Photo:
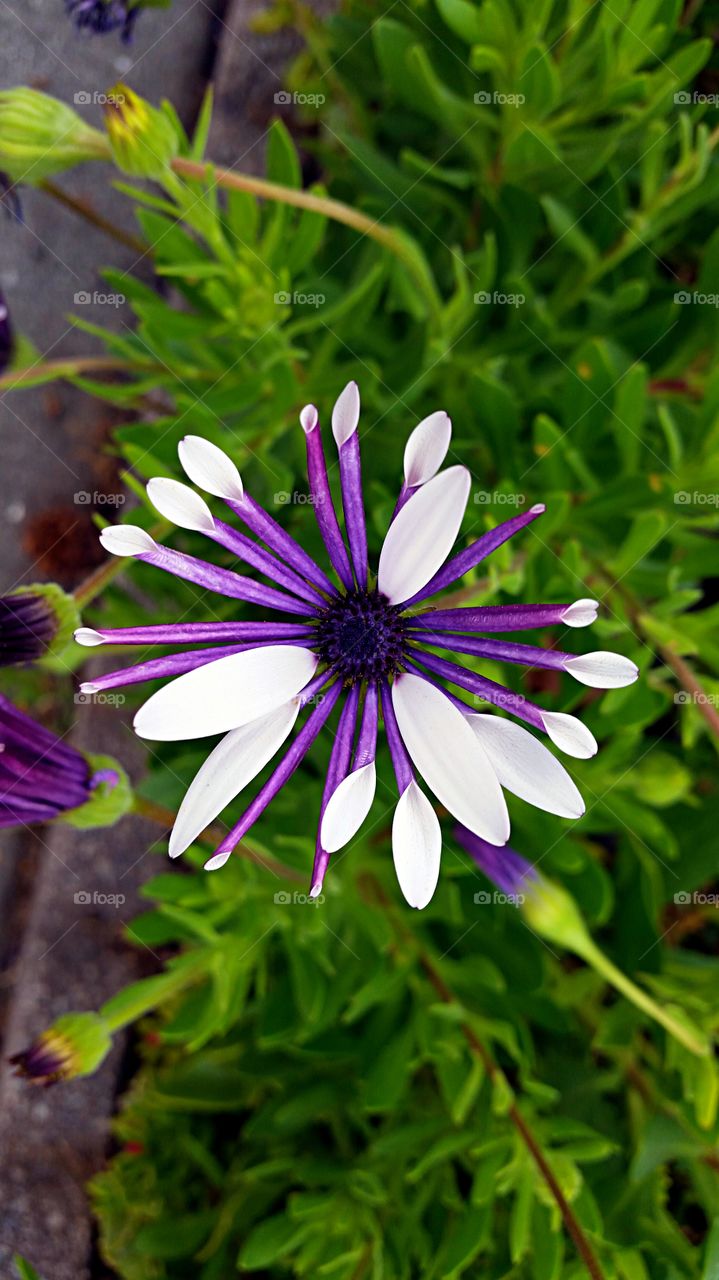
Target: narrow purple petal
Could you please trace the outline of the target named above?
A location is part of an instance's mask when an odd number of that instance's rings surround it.
[[[463,846],[487,877],[503,892],[510,895],[521,895],[529,883],[537,881],[538,875],[534,866],[509,846],[497,847],[484,840],[461,825],[457,825],[454,830],[454,834],[459,844]]]
[[[402,484],[393,513],[390,523],[395,519],[399,512],[420,486],[416,485],[409,487],[404,479]]]
[[[82,685],[83,692],[89,695],[105,690],[137,684],[149,680],[180,675],[213,661],[269,643],[278,643],[274,641],[256,641],[251,643],[228,645],[179,653],[153,659],[122,669],[97,676]]]
[[[526,630],[563,623],[563,615],[570,607],[568,603],[558,604],[521,604],[440,610],[429,610],[408,620],[410,628],[431,628],[442,631],[497,632]]]
[[[378,726],[378,689],[375,683],[368,685],[365,698],[361,727],[353,762],[353,771],[361,768],[374,761],[376,757],[376,753]]]
[[[228,856],[288,780],[299,765],[330,715],[342,691],[342,681],[336,681],[313,710],[278,766],[245,812],[219,845],[211,862],[217,857]]]
[[[316,698],[328,683],[335,675],[335,667],[329,667],[318,673],[312,679],[300,692],[298,696],[301,708],[306,706]]]
[[[312,415],[307,411],[314,407],[308,405],[301,420],[306,437],[307,469],[315,516],[331,562],[346,589],[352,591],[354,584],[351,566],[336,514],[329,483],[325,456],[319,423],[316,412]]]
[[[482,699],[505,710],[545,732],[541,708],[524,697],[489,679],[478,675],[459,665],[417,650],[414,656],[423,667],[446,680],[473,693]]]
[[[155,645],[212,642],[253,641],[257,643],[263,640],[277,642],[309,638],[314,634],[313,627],[294,623],[254,621],[229,621],[214,623],[163,624],[140,627],[109,629],[97,628],[96,633],[105,643],[121,645]]]
[[[402,795],[414,778],[413,767],[400,733],[392,701],[390,686],[385,682],[382,686],[381,697],[382,711],[386,737],[397,782],[399,794]]]
[[[469,547],[456,555],[443,566],[426,585],[409,600],[404,603],[407,608],[444,589],[465,574],[515,534],[532,522],[546,510],[543,504],[538,504],[525,513],[512,518],[484,534]]]
[[[250,495],[245,492],[242,501],[226,500],[229,507],[269,548],[285,559],[290,566],[313,582],[320,590],[333,596],[338,594],[337,589],[326,574],[304,550]]]
[[[325,599],[315,587],[309,584],[293,569],[282,562],[251,539],[222,521],[215,520],[215,534],[208,534],[213,540],[240,558],[257,571],[272,579],[276,583],[315,607],[325,605]]]
[[[332,794],[347,775],[349,771],[356,728],[360,686],[356,684],[350,690],[341,713],[327,771],[321,802],[311,880],[310,896],[317,897],[321,890],[331,855],[323,848],[320,838],[323,817]]]
[[[476,638],[467,636],[444,635],[440,636],[431,632],[419,631],[413,633],[413,639],[419,643],[426,644],[455,652],[522,665],[563,671],[565,662],[576,656],[562,651],[510,642]]]
[[[357,431],[352,434],[339,448],[340,475],[345,522],[356,579],[361,589],[366,588],[368,577],[368,560],[366,526],[363,500],[360,449]]]
[[[157,544],[155,550],[141,553],[136,558],[204,588],[230,598],[240,599],[252,604],[305,616],[313,611],[311,607],[290,595],[256,583],[251,579],[210,564],[193,556]]]

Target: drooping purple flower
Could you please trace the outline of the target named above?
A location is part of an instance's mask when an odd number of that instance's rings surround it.
[[[119,780],[119,773],[108,768],[96,767],[80,752],[17,708],[0,693],[0,828],[46,822],[89,804],[101,788],[112,790]]]
[[[14,335],[8,307],[2,291],[0,291],[0,375],[7,369],[12,359],[14,348]]]
[[[183,439],[178,453],[189,480],[225,502],[255,540],[214,516],[203,499],[186,485],[164,478],[149,481],[148,494],[157,511],[181,527],[200,532],[269,579],[271,586],[158,544],[141,528],[122,525],[102,531],[101,542],[111,553],[135,557],[206,589],[290,619],[167,625],[99,631],[81,627],[76,638],[82,644],[219,644],[148,661],[101,677],[82,687],[93,692],[160,676],[175,677],[144,703],[134,721],[139,736],[167,742],[224,733],[185,794],[170,841],[170,856],[179,856],[281,749],[303,708],[310,712],[285,756],[205,866],[219,868],[293,772],[342,699],[323,795],[310,893],[318,895],[331,854],[350,843],[370,811],[376,788],[375,760],[381,711],[400,796],[393,820],[393,854],[400,886],[411,906],[426,906],[438,879],[441,839],[438,818],[418,782],[420,775],[440,803],[472,833],[498,847],[507,843],[510,824],[502,788],[560,817],[578,818],[585,808],[572,779],[547,748],[515,720],[475,712],[479,700],[508,711],[571,755],[585,759],[597,750],[592,734],[572,715],[549,711],[455,661],[459,653],[566,671],[582,683],[606,689],[631,683],[639,672],[627,658],[602,652],[578,656],[485,637],[554,623],[576,628],[594,622],[598,605],[589,599],[566,604],[444,608],[426,603],[544,512],[541,504],[493,529],[451,557],[469,499],[470,475],[462,465],[440,470],[449,446],[450,426],[446,413],[434,413],[413,431],[406,450],[404,484],[380,554],[376,580],[369,575],[358,430],[360,408],[357,384],[349,383],[335,405],[331,425],[337,447],[345,536],[333,503],[317,410],[308,405],[299,417],[306,436],[311,499],[336,582],[247,494],[233,461],[216,446],[195,436]],[[473,696],[470,703],[445,687],[447,683]]]
[[[79,28],[95,33],[103,34],[120,29],[123,41],[128,42],[132,39],[133,29],[141,7],[141,0],[65,0],[66,9]]]
[[[539,881],[539,875],[534,866],[525,858],[507,845],[500,847],[491,844],[460,824],[454,831],[455,838],[469,853],[476,864],[501,892],[519,902],[523,900],[526,890]]]

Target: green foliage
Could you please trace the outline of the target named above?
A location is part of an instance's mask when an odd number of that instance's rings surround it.
[[[618,648],[640,664],[637,685],[597,696],[544,673],[500,673],[553,709],[578,711],[601,743],[596,759],[571,763],[588,810],[572,827],[510,799],[514,846],[571,892],[611,960],[709,1032],[717,1030],[716,745],[709,724],[719,693],[715,575],[719,493],[719,377],[712,363],[716,343],[719,179],[709,107],[693,97],[711,53],[711,13],[682,16],[680,0],[613,0],[612,6],[532,0],[415,0],[383,14],[361,0],[349,0],[329,24],[294,11],[306,37],[296,84],[326,94],[320,134],[307,133],[328,190],[390,233],[382,242],[321,213],[219,189],[210,165],[204,181],[165,174],[162,194],[117,184],[139,207],[139,226],[174,301],[134,277],[106,274],[135,311],[136,330],[103,335],[108,351],[129,365],[123,382],[78,382],[129,411],[115,441],[141,505],[148,476],[178,474],[176,444],[190,430],[218,442],[238,461],[250,491],[318,556],[319,536],[307,504],[299,407],[310,398],[324,413],[349,376],[359,379],[369,535],[374,562],[393,506],[408,429],[431,409],[445,407],[454,420],[453,457],[471,467],[475,489],[460,537],[469,539],[541,498],[548,514],[474,573],[464,604],[598,598],[603,605],[593,633],[571,632],[571,649]],[[474,899],[486,886],[447,836],[440,890],[425,913],[409,914],[392,879],[389,831],[395,791],[387,757],[380,755],[378,796],[366,832],[332,863],[319,907],[304,901],[329,743],[324,738],[245,843],[246,852],[214,875],[163,872],[145,890],[156,905],[133,924],[133,937],[196,975],[189,987],[134,988],[118,999],[118,1024],[163,1003],[146,1027],[143,1062],[117,1124],[120,1152],[93,1185],[104,1257],[123,1280],[225,1280],[232,1275],[445,1280],[463,1275],[576,1280],[585,1273],[516,1116],[523,1117],[608,1280],[711,1280],[718,1274],[717,1075],[713,1059],[694,1060],[583,966],[548,950],[510,905]],[[85,619],[102,626],[236,615],[234,605],[135,564],[131,599],[118,578]],[[148,800],[175,809],[207,745],[154,745],[143,790]],[[302,185],[300,159],[283,125],[275,123],[268,144],[268,178],[293,189]],[[172,545],[203,554],[200,538],[177,531]],[[145,505],[127,517],[157,530],[157,516]],[[183,154],[201,159],[206,120]],[[147,695],[128,688],[129,710]]]

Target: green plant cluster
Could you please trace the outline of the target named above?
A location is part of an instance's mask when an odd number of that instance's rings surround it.
[[[593,633],[571,632],[571,649],[617,648],[640,665],[639,683],[600,696],[548,675],[500,674],[554,710],[577,711],[601,743],[597,758],[571,763],[588,812],[573,826],[510,799],[514,847],[570,891],[612,961],[709,1033],[717,1031],[716,740],[719,675],[716,532],[719,527],[719,378],[714,359],[719,311],[719,129],[713,104],[712,9],[665,0],[589,5],[578,0],[410,0],[387,11],[351,0],[328,23],[285,3],[272,20],[295,22],[306,38],[293,83],[326,102],[298,123],[299,150],[279,121],[268,133],[267,179],[299,193],[304,173],[321,174],[315,209],[224,188],[211,164],[192,177],[167,168],[160,193],[119,180],[170,294],[110,270],[106,279],[127,297],[137,323],[119,336],[77,321],[78,330],[101,336],[122,377],[109,381],[78,375],[78,384],[128,411],[113,440],[139,504],[126,518],[202,556],[202,539],[158,524],[141,482],[178,472],[176,445],[187,432],[208,436],[236,459],[249,490],[314,554],[322,551],[306,493],[299,407],[311,399],[323,415],[350,376],[359,381],[370,550],[375,558],[394,505],[407,433],[426,412],[444,407],[454,420],[452,458],[471,467],[474,485],[461,538],[468,539],[541,499],[548,513],[463,583],[463,604],[598,598],[603,606]],[[389,833],[396,791],[385,752],[372,817],[349,851],[334,858],[318,906],[306,901],[328,741],[323,739],[223,871],[204,876],[205,847],[145,886],[152,905],[128,934],[167,960],[168,973],[110,1001],[116,1026],[155,1009],[141,1024],[142,1061],[117,1120],[118,1153],[92,1186],[103,1257],[122,1280],[225,1280],[236,1273],[355,1280],[450,1280],[463,1275],[498,1280],[714,1280],[719,1273],[719,1078],[713,1057],[692,1058],[578,961],[542,942],[457,850],[448,823],[440,888],[426,912],[409,913],[393,880]],[[236,607],[134,563],[85,612],[88,626],[235,617]],[[147,806],[174,811],[205,753],[205,745],[153,746],[141,792]],[[209,109],[182,155],[203,164]],[[326,193],[366,217],[364,235],[322,199]],[[147,694],[128,689],[129,710]]]

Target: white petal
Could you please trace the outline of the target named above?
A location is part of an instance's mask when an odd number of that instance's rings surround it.
[[[439,876],[441,852],[441,831],[439,821],[431,803],[413,779],[401,797],[395,811],[392,829],[393,860],[398,881],[403,894],[410,906],[421,909],[427,905],[433,896]]]
[[[463,466],[445,469],[415,492],[390,525],[381,551],[378,570],[378,588],[394,605],[408,600],[426,585],[445,561],[455,541],[464,515],[470,488],[470,474]]]
[[[409,436],[404,455],[404,468],[405,482],[408,487],[414,487],[427,482],[437,473],[447,454],[451,436],[451,420],[445,411],[437,411],[421,421]]]
[[[237,467],[228,455],[220,448],[206,439],[195,436],[187,436],[179,444],[178,453],[183,468],[190,479],[201,488],[212,495],[237,502],[241,502],[244,495],[243,484]]]
[[[134,556],[148,553],[156,549],[156,543],[147,532],[137,526],[127,525],[118,525],[105,528],[100,535],[100,542],[105,549],[112,554],[120,556]]]
[[[577,718],[567,713],[542,711],[542,718],[547,734],[557,747],[572,757],[580,759],[587,759],[595,755],[598,750],[598,745],[590,730]]]
[[[587,598],[574,602],[567,608],[562,616],[562,622],[571,627],[579,628],[593,624],[596,619],[599,606],[598,602]]]
[[[224,733],[267,714],[298,694],[315,672],[318,661],[317,655],[301,646],[272,645],[225,656],[177,677],[153,694],[137,713],[133,725],[139,736],[160,741],[174,741]]]
[[[300,422],[306,435],[308,435],[314,430],[317,425],[318,419],[318,411],[314,405],[308,404],[300,411]]]
[[[203,532],[214,532],[215,524],[209,508],[203,499],[185,484],[170,478],[152,478],[147,485],[147,494],[155,509],[163,516],[181,528]]]
[[[356,382],[351,381],[346,386],[338,398],[333,409],[332,418],[332,430],[338,448],[348,440],[357,429],[360,413],[360,401],[359,390]]]
[[[74,638],[77,644],[87,647],[93,647],[101,645],[106,642],[102,635],[97,631],[91,628],[85,627],[80,627],[74,633]]]
[[[173,858],[184,852],[199,835],[264,767],[274,756],[291,732],[299,712],[299,701],[295,698],[269,714],[229,732],[210,754],[196,775],[185,795],[177,815],[169,843],[169,855]]]
[[[580,682],[594,688],[617,688],[629,685],[637,679],[639,672],[637,666],[625,656],[606,651],[596,651],[589,654],[576,656],[565,662],[564,669]]]
[[[418,676],[404,674],[396,679],[392,687],[392,698],[401,734],[412,760],[434,794],[455,818],[481,837],[498,846],[506,844],[510,828],[505,800],[490,761],[464,716],[439,689]]]
[[[374,761],[350,773],[339,785],[330,798],[322,820],[320,835],[320,842],[327,852],[332,853],[342,848],[350,841],[360,828],[370,810],[376,790],[376,771]]]
[[[212,856],[204,865],[204,870],[208,871],[212,871],[222,868],[232,855],[232,851],[226,851],[228,852],[218,853]]]
[[[546,747],[524,728],[512,721],[489,714],[477,714],[466,717],[487,753],[500,784],[525,801],[547,812],[568,818],[579,818],[585,811],[583,800],[570,775]]]

